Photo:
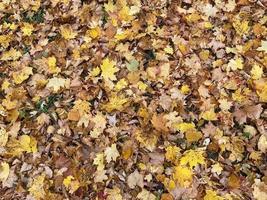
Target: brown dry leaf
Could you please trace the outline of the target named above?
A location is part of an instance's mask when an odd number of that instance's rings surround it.
[[[195,142],[199,141],[202,137],[202,133],[199,131],[197,131],[193,129],[194,130],[188,130],[185,134],[186,140],[189,142]]]
[[[266,0],[239,0],[215,1],[121,0],[90,1],[86,0],[54,0],[48,1],[34,0],[2,0],[0,4],[0,62],[0,152],[1,156],[0,177],[2,182],[1,199],[100,199],[114,200],[131,199],[152,200],[197,199],[214,200],[253,199],[266,200],[266,168],[267,138],[266,133],[267,121],[267,79],[266,75],[267,57]]]
[[[240,179],[237,175],[233,174],[231,174],[228,179],[228,186],[232,188],[239,188],[241,183],[240,184]]]
[[[154,114],[152,117],[151,121],[152,125],[156,128],[155,129],[161,132],[167,133],[168,132],[168,128],[166,126],[166,120],[164,119],[164,115],[158,115]]]
[[[122,155],[123,159],[128,160],[133,154],[134,148],[133,150],[134,146],[133,141],[129,140],[127,141],[125,141],[122,148]]]
[[[255,120],[260,118],[260,116],[263,110],[262,106],[259,104],[257,105],[250,106],[246,106],[243,108],[239,109],[234,112],[234,114],[233,114],[237,121],[242,124],[246,122],[248,117],[249,118],[250,118]]]
[[[127,181],[128,186],[132,189],[136,188],[135,187],[135,186],[139,186],[141,188],[145,187],[144,186],[143,179],[144,179],[143,175],[142,175],[136,170],[128,176]]]

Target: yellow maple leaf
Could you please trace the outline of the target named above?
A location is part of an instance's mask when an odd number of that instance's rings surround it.
[[[86,32],[86,35],[90,36],[91,38],[95,39],[99,37],[101,33],[101,30],[99,26],[95,26],[97,27],[94,27],[90,29]]]
[[[206,195],[204,196],[204,200],[224,200],[224,198],[219,196],[218,196],[216,192],[211,190],[206,190]]]
[[[261,43],[261,47],[257,48],[258,51],[265,51],[263,52],[267,53],[267,41],[263,41],[262,39]]]
[[[189,142],[196,142],[202,138],[202,134],[201,132],[196,130],[197,129],[190,129],[192,130],[188,130],[185,134],[186,140]]]
[[[57,60],[56,60],[55,56],[52,56],[47,58],[48,72],[53,74],[58,73],[61,71],[60,68],[58,68],[56,64]]]
[[[185,17],[187,21],[192,23],[196,22],[201,19],[201,16],[197,13],[193,13],[191,14],[190,14]]]
[[[9,149],[9,153],[12,155],[20,155],[24,152],[31,153],[36,153],[37,151],[37,142],[35,138],[31,136],[31,137],[27,135],[21,135],[18,140],[13,138],[12,138],[8,141],[7,148]]]
[[[262,153],[258,151],[255,151],[251,152],[251,153],[249,157],[251,159],[256,161],[260,161],[262,157]]]
[[[104,170],[104,166],[105,168],[104,163],[104,153],[98,153],[94,159],[93,164],[96,165],[97,165],[97,171],[99,171]]]
[[[96,116],[92,117],[94,118],[90,120],[95,123],[94,129],[90,132],[90,136],[94,138],[98,138],[101,133],[103,133],[104,130],[106,126],[107,121],[106,120],[105,116],[100,112],[98,112]]]
[[[243,59],[239,57],[238,58],[232,59],[230,60],[227,66],[227,71],[233,70],[234,71],[238,69],[243,69]]]
[[[138,89],[142,90],[140,91],[145,91],[147,88],[148,87],[144,82],[140,81],[137,83]]]
[[[8,163],[6,162],[2,162],[0,166],[0,182],[5,182],[7,179],[9,175],[10,168]]]
[[[172,47],[168,45],[168,47],[167,45],[164,49],[164,52],[168,54],[173,54],[174,52],[173,48]]]
[[[114,6],[116,5],[114,5],[112,0],[109,0],[108,3],[105,3],[104,6],[106,12],[114,12],[116,7]]]
[[[32,196],[37,200],[39,200],[44,199],[46,192],[45,194],[44,185],[45,175],[43,174],[41,175],[40,175],[34,178],[32,183],[31,184],[29,189],[27,190],[30,192],[31,196]]]
[[[171,190],[175,189],[176,185],[174,180],[168,178],[164,178],[164,179],[163,183],[166,188],[168,191],[173,191]]]
[[[61,26],[60,28],[60,32],[64,39],[68,40],[73,39],[77,36],[77,32],[74,32],[71,26],[69,25],[65,26]]]
[[[65,87],[69,85],[70,83],[70,81],[71,80],[62,78],[54,77],[50,79],[49,79],[47,84],[46,87],[48,88],[52,88],[55,93],[59,91],[60,89]]]
[[[255,81],[255,85],[257,94],[262,102],[267,102],[267,80],[265,79],[266,80],[262,79],[258,79],[260,80]]]
[[[126,87],[128,84],[125,78],[120,79],[118,82],[117,82],[115,86],[115,90],[119,91]]]
[[[13,48],[12,48],[8,51],[3,52],[2,57],[1,55],[1,60],[4,61],[14,60],[18,60],[22,55],[21,52]]]
[[[183,85],[180,90],[182,94],[188,94],[190,91],[190,89],[188,85]]]
[[[34,29],[33,25],[29,23],[23,23],[23,27],[21,29],[23,33],[24,36],[30,36],[32,33]]]
[[[240,88],[236,90],[232,95],[233,100],[238,102],[241,103],[245,101],[246,99],[246,95],[245,97],[246,92],[246,88],[242,90],[241,88]]]
[[[125,22],[128,22],[132,20],[133,18],[133,16],[131,14],[130,9],[127,5],[123,5],[121,9],[120,9],[118,14],[120,19],[121,20]]]
[[[183,155],[180,160],[180,165],[189,165],[191,169],[192,168],[198,165],[199,164],[205,164],[205,159],[203,155],[203,152],[201,151],[193,150],[189,150],[184,153],[184,157]]]
[[[126,140],[128,141],[125,141],[122,147],[122,156],[124,160],[128,160],[132,156],[134,151],[133,142],[130,140]]]
[[[113,37],[118,40],[123,40],[127,38],[127,36],[128,38],[130,34],[129,30],[124,30],[120,28],[118,29],[117,30],[116,35]]]
[[[10,97],[5,98],[7,99],[3,99],[2,104],[7,110],[11,110],[16,108],[18,104],[18,101],[17,100],[13,100],[13,102],[10,98]]]
[[[12,38],[10,35],[0,35],[0,45],[5,48],[7,48],[8,47],[10,42],[11,42]]]
[[[106,174],[106,170],[97,170],[94,174],[94,182],[98,183],[98,182],[102,183],[109,178],[108,177]]]
[[[171,145],[167,147],[166,150],[165,156],[166,160],[174,162],[179,158],[181,149],[180,148],[176,146],[171,146]]]
[[[112,188],[114,189],[108,189],[107,191],[108,197],[107,195],[107,200],[123,200],[120,189],[117,187]]]
[[[175,123],[172,125],[173,127],[174,128],[182,133],[184,133],[189,130],[194,129],[195,129],[195,124],[193,123],[181,122],[183,123]]]
[[[20,135],[19,141],[22,149],[27,152],[30,153],[32,152],[35,153],[37,152],[37,142],[35,138],[33,137],[31,137],[27,135],[22,135],[21,137]]]
[[[260,79],[262,77],[263,73],[263,68],[258,65],[255,64],[255,66],[254,64],[250,72],[252,77],[252,79]]]
[[[208,50],[203,50],[199,53],[199,57],[203,60],[205,61],[208,60],[210,53]]]
[[[8,135],[7,131],[3,128],[1,126],[0,131],[0,147],[4,147],[7,143],[8,139]]]
[[[218,102],[220,103],[219,107],[220,107],[222,111],[227,111],[231,108],[232,104],[233,103],[226,100],[228,99],[219,99]]]
[[[74,121],[79,121],[78,124],[84,123],[88,123],[85,121],[89,121],[86,119],[89,117],[88,114],[90,110],[90,103],[88,101],[79,99],[75,101],[74,104],[73,108],[69,111],[68,115],[68,119]]]
[[[113,159],[113,161],[117,161],[116,160],[120,155],[116,147],[116,144],[112,144],[111,147],[107,147],[105,151],[104,152],[104,153],[106,157],[107,162],[110,163]]]
[[[104,79],[105,80],[109,80],[114,81],[112,80],[117,80],[116,76],[113,74],[119,71],[119,69],[115,66],[116,64],[116,62],[112,60],[109,60],[109,58],[105,58],[102,62],[101,66],[100,67],[102,71],[101,75]]]
[[[113,94],[109,100],[110,101],[102,106],[106,111],[111,112],[115,110],[116,110],[120,111],[124,109],[125,105],[128,101],[129,100],[122,95],[119,95]]]
[[[9,79],[5,79],[2,84],[1,87],[1,89],[5,91],[9,88],[10,84],[11,83],[7,80]]]
[[[136,134],[136,139],[139,143],[140,141],[141,146],[146,148],[147,149],[152,152],[156,147],[156,145],[158,141],[158,137],[155,135],[143,136],[141,132],[138,131]]]
[[[21,83],[29,78],[29,76],[33,74],[32,69],[31,67],[24,67],[23,69],[17,72],[14,72],[12,76],[13,76],[14,82],[17,84],[21,84]]]
[[[238,19],[236,19],[235,21],[234,19],[233,26],[235,29],[238,35],[242,36],[248,34],[250,29],[249,22],[245,20],[241,21]]]
[[[79,111],[80,115],[87,113],[91,112],[90,111],[90,103],[88,101],[79,99],[75,101],[74,104],[73,109],[75,109]]]
[[[68,176],[65,178],[64,177],[63,183],[65,187],[69,187],[71,183],[71,182],[74,178],[74,177],[70,175]]]
[[[91,70],[90,75],[94,77],[95,77],[99,75],[100,73],[101,72],[99,67],[95,67]]]
[[[205,111],[200,114],[200,117],[208,121],[213,121],[217,120],[217,116],[215,112],[214,113],[214,109],[210,109],[210,110]]]
[[[141,192],[139,194],[138,192],[137,199],[144,200],[156,200],[156,196],[154,194],[143,188]]]
[[[220,175],[223,169],[220,164],[221,163],[217,163],[213,165],[212,164],[211,172],[216,173],[219,175]]]
[[[213,28],[213,24],[211,22],[207,21],[206,22],[205,21],[203,25],[205,29],[209,29]]]
[[[173,175],[173,179],[178,182],[179,185],[183,187],[187,187],[191,184],[193,176],[193,174],[191,169],[185,166],[184,166],[179,165],[175,167]]]
[[[75,192],[80,186],[80,184],[78,180],[74,180],[76,179],[72,176],[70,175],[66,177],[63,181],[64,186],[68,189],[71,194]]]

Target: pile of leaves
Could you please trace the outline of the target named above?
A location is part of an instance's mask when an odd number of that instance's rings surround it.
[[[47,199],[121,200],[128,199],[150,200],[199,199],[209,200],[267,199],[267,66],[267,2],[263,0],[209,0],[205,1],[179,0],[1,0],[0,6],[0,195],[3,200],[18,199],[36,200]]]

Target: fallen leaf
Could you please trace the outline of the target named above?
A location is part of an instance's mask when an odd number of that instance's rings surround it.
[[[199,164],[204,164],[204,165],[206,164],[205,159],[203,155],[203,152],[201,151],[193,150],[189,150],[184,153],[184,156],[181,157],[180,162],[181,165],[189,165],[191,169],[192,168],[196,167]]]
[[[137,198],[141,200],[156,200],[156,196],[154,194],[143,188],[141,192],[139,194],[138,192]]]
[[[107,147],[104,153],[105,153],[106,159],[109,164],[113,159],[113,161],[117,161],[116,160],[120,155],[116,147],[116,144],[112,144],[111,147]]]
[[[117,80],[116,75],[115,77],[115,73],[119,71],[119,69],[115,66],[116,64],[116,62],[112,60],[108,59],[110,58],[105,58],[102,62],[101,66],[100,66],[102,73],[101,71],[101,75],[107,82],[107,80],[111,80],[112,81]]]
[[[143,180],[143,175],[142,175],[136,170],[128,176],[127,181],[128,186],[132,189],[136,188],[134,187],[136,186],[140,186],[138,187],[143,188],[144,185]]]
[[[4,182],[3,183],[8,179],[10,168],[8,163],[6,162],[1,162],[0,169],[0,182]]]
[[[45,175],[43,174],[41,175],[39,175],[33,179],[32,183],[31,183],[29,188],[28,190],[33,197],[38,200],[40,199],[40,200],[44,198],[46,193],[44,189],[44,185]]]

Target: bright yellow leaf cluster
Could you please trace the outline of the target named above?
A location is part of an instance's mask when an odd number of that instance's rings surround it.
[[[204,196],[204,200],[224,200],[224,198],[220,196],[218,196],[216,192],[211,190],[206,190],[206,195]]]
[[[214,113],[214,109],[210,109],[210,110],[205,111],[200,115],[201,117],[202,118],[208,121],[213,121],[217,120],[217,116],[215,112]]]
[[[0,165],[0,182],[5,182],[7,179],[9,175],[10,169],[9,164],[6,162],[2,162]]]
[[[116,64],[116,62],[112,60],[108,59],[110,58],[105,58],[102,63],[100,67],[102,71],[101,75],[106,81],[110,80],[112,81],[117,80],[116,75],[115,77],[115,73],[119,71],[119,69],[115,66]]]
[[[111,112],[115,110],[119,110],[119,111],[123,110],[124,106],[128,101],[128,99],[121,95],[117,95],[116,94],[112,95],[108,103],[105,104],[101,107],[109,112]]]
[[[180,166],[176,166],[174,170],[173,179],[177,181],[180,186],[185,187],[189,186],[191,183],[193,178],[193,174],[191,169],[185,166],[184,166],[178,165]]]
[[[205,164],[205,159],[203,155],[203,152],[201,151],[193,150],[189,150],[185,152],[183,157],[181,157],[180,161],[180,165],[189,165],[191,169],[195,167],[199,164]]]
[[[24,23],[22,28],[21,29],[23,33],[24,36],[31,36],[32,33],[34,29],[33,25],[29,23]]]
[[[13,48],[12,48],[8,51],[3,52],[2,57],[1,55],[1,60],[4,61],[17,60],[22,56],[21,52]]]
[[[67,176],[63,181],[63,185],[69,190],[69,194],[70,192],[71,194],[75,192],[80,186],[80,184],[78,180],[74,180],[76,179],[72,176],[71,175]]]
[[[45,194],[44,185],[45,175],[43,174],[41,175],[39,175],[33,179],[33,182],[31,184],[29,189],[27,190],[30,192],[31,196],[33,196],[36,200],[40,200],[44,198],[46,193]]]
[[[170,146],[172,145],[168,146],[166,149],[166,153],[165,154],[166,160],[174,162],[177,161],[180,156],[180,152],[181,150],[180,148],[176,146]]]
[[[69,40],[73,39],[77,36],[77,32],[73,31],[72,27],[70,26],[61,26],[60,28],[60,32],[64,39]]]
[[[17,72],[14,72],[13,75],[14,82],[17,84],[21,84],[21,83],[29,78],[29,76],[33,74],[32,69],[31,67],[24,67],[23,69]]]
[[[25,135],[21,135],[18,140],[13,138],[10,139],[7,145],[9,152],[7,153],[14,155],[20,155],[24,152],[31,153],[36,153],[37,151],[37,142],[35,138],[31,136]]]

